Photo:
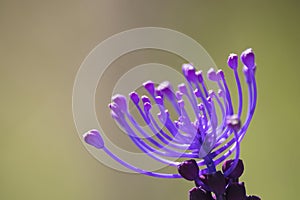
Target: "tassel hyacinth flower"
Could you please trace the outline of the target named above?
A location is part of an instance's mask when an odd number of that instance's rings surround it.
[[[182,178],[195,182],[195,187],[189,193],[190,200],[203,200],[210,199],[227,200],[260,199],[259,197],[246,195],[244,183],[240,183],[238,179],[242,175],[244,168],[243,162],[240,158],[240,144],[246,133],[255,110],[257,99],[257,89],[255,77],[256,66],[254,53],[251,49],[247,49],[240,56],[243,65],[242,69],[247,87],[248,105],[243,105],[243,92],[238,70],[238,57],[235,53],[229,55],[227,63],[232,70],[236,81],[238,100],[237,110],[233,106],[230,92],[223,71],[211,69],[207,72],[207,78],[218,86],[218,91],[209,90],[205,82],[202,71],[197,71],[192,64],[184,64],[181,69],[187,83],[178,85],[176,92],[169,82],[164,82],[156,86],[153,82],[147,81],[143,85],[148,94],[141,97],[135,92],[130,93],[130,99],[151,131],[149,134],[139,124],[129,111],[128,102],[125,96],[119,95],[112,96],[112,101],[109,105],[113,119],[124,129],[134,144],[143,152],[157,161],[176,168],[178,173],[163,173],[148,171],[141,169],[126,162],[111,152],[105,145],[98,130],[91,130],[83,135],[85,142],[104,151],[114,160],[133,171],[158,178]],[[151,111],[153,105],[158,106],[159,112],[156,118]],[[174,120],[166,106],[167,101],[171,105],[175,116]],[[192,109],[194,114],[188,113],[186,107],[188,103]],[[242,113],[246,111],[245,120],[241,120]],[[217,170],[217,166],[222,164],[222,172]],[[183,160],[183,162],[174,161],[174,157]],[[233,159],[227,159],[234,153]],[[218,116],[217,111],[222,114]]]

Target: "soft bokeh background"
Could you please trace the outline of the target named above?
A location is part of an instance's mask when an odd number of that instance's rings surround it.
[[[299,44],[300,36],[299,17],[299,0],[279,1],[266,0],[238,1],[240,0],[214,1],[194,0],[188,1],[104,0],[68,1],[0,0],[0,68],[1,108],[0,171],[0,199],[7,200],[21,199],[26,200],[80,200],[105,199],[114,200],[121,199],[142,200],[165,199],[187,199],[187,191],[193,184],[183,180],[162,180],[143,176],[120,173],[110,169],[101,164],[86,151],[79,138],[73,122],[71,105],[73,83],[77,71],[84,58],[97,44],[113,34],[135,27],[156,26],[173,29],[187,34],[204,46],[219,67],[224,67],[227,55],[231,52],[239,52],[251,46],[257,54],[258,71],[257,75],[259,98],[257,110],[248,134],[242,144],[242,156],[246,165],[246,170],[242,180],[246,181],[248,194],[258,194],[265,200],[297,199],[297,188],[299,181],[299,110],[300,91],[299,76]]]

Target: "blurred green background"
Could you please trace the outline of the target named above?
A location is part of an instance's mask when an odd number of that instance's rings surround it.
[[[300,90],[299,78],[300,4],[297,0],[282,1],[260,0],[244,1],[232,0],[222,1],[194,0],[186,1],[132,0],[40,1],[0,0],[0,76],[1,100],[0,177],[0,199],[7,200],[53,200],[132,199],[152,200],[157,199],[187,199],[187,192],[193,185],[189,182],[182,180],[164,180],[138,175],[119,173],[102,165],[87,152],[81,142],[76,131],[72,115],[72,88],[76,73],[85,56],[100,42],[114,34],[132,28],[150,26],[170,28],[186,34],[198,41],[208,52],[220,68],[224,68],[227,55],[231,52],[240,52],[249,47],[253,48],[257,56],[257,78],[259,94],[258,107],[247,135],[242,144],[242,154],[246,167],[242,180],[246,182],[248,194],[256,194],[267,200],[297,199],[297,188],[300,176],[298,171],[299,163],[299,110]]]

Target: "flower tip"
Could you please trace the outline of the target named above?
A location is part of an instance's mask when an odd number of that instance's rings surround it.
[[[139,103],[140,99],[137,93],[135,92],[131,92],[129,95],[134,104],[138,105],[137,104]]]
[[[178,165],[178,171],[181,176],[187,180],[192,181],[198,178],[199,174],[199,168],[195,160],[193,159],[189,160],[187,160]]]
[[[117,94],[112,97],[112,101],[117,104],[120,109],[124,111],[127,110],[127,101],[125,96],[118,94]]]
[[[184,75],[188,81],[190,81],[194,82],[198,80],[194,66],[191,64],[183,64],[182,69]]]
[[[253,69],[255,66],[255,55],[252,49],[253,48],[248,48],[250,49],[246,49],[243,53],[242,51],[241,58],[241,60],[245,66],[246,66],[251,69]]]
[[[238,66],[238,55],[233,53],[231,53],[228,58],[227,63],[230,68],[234,70],[236,70]]]
[[[144,94],[141,98],[143,103],[144,103],[144,104],[148,102],[149,103],[151,103],[150,99],[148,99],[150,98],[145,95]]]
[[[104,146],[104,142],[98,130],[94,129],[93,129],[89,131],[84,134],[83,137],[84,141],[88,144],[92,146],[93,146],[98,149],[102,149]]]
[[[159,105],[163,105],[163,98],[160,96],[156,96],[155,98],[155,102]]]
[[[146,113],[150,113],[149,112],[152,107],[153,106],[149,103],[151,102],[145,102],[144,105],[144,109]]]
[[[154,95],[155,91],[155,84],[151,81],[150,80],[144,83],[143,84],[144,88],[152,95]]]
[[[219,76],[213,68],[210,68],[207,73],[207,78],[212,81],[219,81],[221,77]]]
[[[226,189],[226,198],[232,200],[245,200],[246,198],[246,192],[245,188],[244,183],[231,183]]]
[[[161,83],[160,83],[156,89],[158,91],[162,93],[163,93],[169,90],[171,86],[170,82],[166,81],[165,81]]]
[[[238,131],[239,131],[241,127],[241,123],[240,118],[236,115],[230,115],[232,116],[227,116],[226,120],[227,126],[237,132]]]
[[[244,170],[244,165],[242,160],[240,159],[239,159],[237,164],[235,168],[228,176],[228,177],[233,179],[237,179],[243,174]],[[232,159],[225,161],[223,165],[222,166],[222,170],[224,174],[227,170],[229,170],[232,165],[234,162],[234,160]]]
[[[199,82],[202,83],[203,83],[204,80],[202,75],[202,71],[197,71],[196,74],[197,77]]]
[[[184,83],[178,85],[178,90],[183,94],[187,94],[188,92],[187,88]]]

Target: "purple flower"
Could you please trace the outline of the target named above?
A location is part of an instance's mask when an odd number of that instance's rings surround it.
[[[243,71],[247,87],[248,105],[244,110],[242,86],[238,72],[238,57],[235,53],[229,55],[227,63],[232,70],[235,78],[237,88],[238,100],[238,104],[237,109],[233,107],[230,91],[225,78],[223,71],[211,69],[207,72],[207,78],[218,86],[218,91],[209,90],[204,79],[202,71],[196,71],[195,67],[191,64],[184,64],[182,67],[182,72],[187,82],[178,85],[177,91],[168,81],[162,83],[157,86],[151,81],[147,81],[143,85],[148,94],[140,97],[136,92],[130,93],[129,97],[143,119],[151,131],[147,132],[142,128],[128,110],[128,102],[125,96],[119,95],[112,96],[112,103],[108,104],[111,111],[111,115],[114,119],[127,133],[132,142],[143,152],[153,159],[164,164],[178,168],[179,173],[160,173],[147,171],[136,167],[124,161],[112,153],[105,145],[99,134],[95,135],[92,132],[84,136],[86,142],[105,151],[110,156],[118,162],[133,171],[151,176],[162,178],[184,178],[195,181],[197,186],[203,189],[195,189],[192,196],[203,195],[207,194],[202,190],[205,188],[209,191],[216,190],[216,194],[222,196],[226,185],[225,180],[236,174],[243,173],[235,171],[241,168],[240,153],[240,143],[244,137],[252,119],[256,105],[257,97],[257,92],[255,76],[255,57],[252,49],[247,49],[241,55],[241,60],[244,65]],[[223,174],[216,170],[216,166],[224,162],[235,151],[234,159],[223,168]],[[171,105],[176,117],[172,118],[170,112],[166,107],[167,102]],[[152,114],[151,110],[154,105],[158,106],[159,110],[157,117]],[[215,176],[222,179],[222,184],[217,186],[213,185]],[[206,186],[198,177],[204,175],[208,178]],[[174,157],[189,160],[182,163],[175,161]],[[186,109],[187,103],[193,109],[193,113],[188,113]],[[231,184],[230,188],[226,189],[233,192],[235,185]],[[242,112],[246,112],[244,120],[241,120]],[[221,110],[221,116],[217,116],[217,110]],[[159,126],[163,123],[163,128]]]

